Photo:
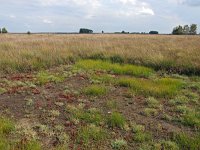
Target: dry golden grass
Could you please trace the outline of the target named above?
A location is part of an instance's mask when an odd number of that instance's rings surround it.
[[[193,72],[200,71],[200,36],[183,36],[161,35],[121,35],[111,34],[75,35],[21,35],[8,34],[4,35],[0,35],[0,72],[2,73],[25,72],[54,66],[67,63],[75,59],[88,57],[93,55],[101,53],[108,57],[115,55],[121,56],[126,62],[151,66],[158,69],[162,68],[176,68],[176,70],[188,70]]]

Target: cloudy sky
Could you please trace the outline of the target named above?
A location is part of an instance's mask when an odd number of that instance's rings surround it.
[[[10,32],[25,32],[29,30],[32,32],[77,32],[81,27],[90,28],[97,32],[104,30],[106,32],[122,31],[123,30],[131,32],[148,32],[151,30],[157,30],[163,33],[169,33],[174,26],[181,24],[181,25],[194,23],[198,24],[200,29],[200,0],[0,0],[0,27],[6,26]]]

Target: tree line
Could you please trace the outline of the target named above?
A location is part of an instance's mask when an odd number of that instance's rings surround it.
[[[0,33],[8,33],[7,29],[4,27],[1,29],[0,27]]]
[[[191,24],[190,26],[188,25],[181,26],[181,25],[178,26],[173,29],[172,34],[177,35],[196,35],[197,33],[197,24]]]
[[[181,26],[181,25],[174,27],[172,33],[174,35],[196,35],[197,33],[197,24],[191,24],[190,26],[188,25]],[[115,32],[113,33],[120,34],[159,34],[159,32],[157,31],[150,31],[149,33],[141,32],[142,33],[138,32],[135,32],[131,33],[123,31],[121,32]],[[93,30],[84,28],[81,28],[79,31],[80,34],[92,34],[93,32]],[[1,29],[0,27],[0,34],[3,33],[8,33],[7,29],[4,27]],[[27,34],[31,34],[30,30],[29,32],[28,30]],[[104,31],[102,31],[102,34],[104,34]]]

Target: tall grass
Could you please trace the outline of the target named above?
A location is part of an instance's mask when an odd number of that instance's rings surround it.
[[[180,36],[160,35],[156,36],[148,35],[106,35],[108,34],[100,35],[16,35],[8,34],[6,35],[0,35],[0,72],[4,73],[21,72],[25,72],[35,70],[39,70],[42,68],[46,68],[72,62],[78,58],[86,58],[94,56],[97,54],[102,54],[101,57],[111,57],[115,55],[121,56],[125,62],[144,65],[153,67],[157,69],[168,69],[169,71],[173,71],[189,73],[200,73],[200,60],[198,56],[200,55],[199,46],[200,48],[200,36]],[[118,62],[122,60],[119,58]]]

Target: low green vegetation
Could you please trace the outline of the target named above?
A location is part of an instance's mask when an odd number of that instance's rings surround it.
[[[104,121],[104,118],[100,111],[94,108],[94,109],[85,110],[81,107],[68,106],[67,109],[72,115],[72,120],[73,118],[75,119],[79,119],[77,120],[83,121],[87,123],[90,123],[97,124],[97,125]]]
[[[177,96],[173,99],[170,100],[169,103],[174,106],[175,105],[181,105],[186,104],[190,101],[189,100],[186,96],[182,95],[179,95]]]
[[[116,110],[118,106],[116,101],[114,100],[109,100],[106,102],[106,106],[108,109],[115,110]]]
[[[153,69],[147,68],[147,67],[131,65],[127,64],[121,65],[122,64],[112,63],[108,61],[96,60],[81,60],[75,64],[76,67],[81,68],[87,70],[103,70],[107,71],[112,72],[115,74],[126,75],[130,75],[138,77],[148,77],[154,73]]]
[[[121,139],[117,139],[114,141],[112,141],[111,145],[114,150],[120,150],[128,148],[127,147],[127,142],[125,140]]]
[[[123,128],[125,126],[126,122],[126,121],[123,115],[117,112],[113,112],[110,116],[109,115],[107,119],[107,123],[110,127],[115,128],[113,127]]]
[[[90,96],[98,96],[105,95],[107,92],[108,91],[106,87],[102,85],[92,85],[90,86],[89,86],[83,89],[83,93]]]
[[[0,135],[3,135],[8,134],[12,131],[13,131],[15,127],[14,126],[13,122],[8,119],[0,117]]]
[[[178,143],[176,143],[172,141],[163,141],[158,144],[160,144],[160,148],[161,147],[165,150],[179,150],[179,148],[177,144]]]
[[[163,140],[157,143],[155,142],[150,142],[145,144],[141,144],[143,145],[138,149],[141,150],[180,150],[180,149],[177,143],[174,142],[169,140],[167,141]]]
[[[33,140],[31,141],[30,141],[24,144],[21,148],[21,149],[26,150],[42,150],[42,148],[39,142],[38,142],[34,140]]]
[[[133,140],[136,142],[142,143],[146,141],[150,141],[152,139],[151,134],[145,131],[145,127],[143,125],[139,125],[134,122],[132,122],[131,125],[132,132],[134,133]]]
[[[95,84],[108,83],[114,83],[115,81],[115,77],[114,79],[113,75],[105,74],[98,75],[94,74],[96,75],[91,75],[90,79],[91,77],[91,83]]]
[[[88,125],[80,128],[78,132],[78,135],[77,140],[80,144],[80,142],[82,143],[83,141],[84,145],[88,145],[90,143],[96,143],[101,141],[105,139],[106,139],[107,135],[108,136],[106,132],[103,128],[96,126],[92,124],[90,125]]]
[[[200,148],[200,135],[193,136],[189,136],[183,133],[178,133],[180,134],[175,135],[173,139],[178,145],[180,149],[181,150],[199,150]]]
[[[200,129],[200,112],[199,112],[195,110],[190,110],[192,111],[187,111],[180,119],[181,122],[185,125],[197,128],[198,129]]]
[[[8,90],[5,89],[0,87],[0,95],[6,92]]]
[[[174,79],[168,78],[163,78],[155,80],[140,79],[134,78],[121,78],[120,80],[119,78],[118,84],[121,86],[128,87],[132,89],[135,93],[144,95],[145,96],[163,97],[171,97],[177,94],[179,91],[183,86],[184,85],[182,81]]]
[[[49,82],[53,82],[56,83],[64,81],[65,77],[61,75],[57,74],[51,74],[47,72],[42,71],[40,72],[36,75],[36,77],[38,84],[43,85]]]
[[[152,97],[149,97],[146,101],[149,108],[160,108],[161,107],[160,102],[156,99]]]

